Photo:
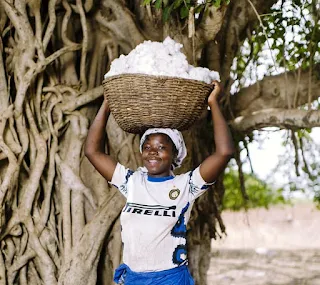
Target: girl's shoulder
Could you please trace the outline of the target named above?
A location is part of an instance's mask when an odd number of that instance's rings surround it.
[[[190,171],[183,173],[178,174],[174,176],[174,179],[177,180],[190,180],[190,179],[192,175],[194,170],[190,170]]]

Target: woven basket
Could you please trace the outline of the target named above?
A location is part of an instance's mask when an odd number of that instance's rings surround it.
[[[121,128],[125,131],[138,134],[143,132],[149,128],[157,127],[168,128],[174,128],[181,131],[189,128],[200,116],[206,108],[207,104],[206,100],[212,90],[213,86],[199,81],[173,77],[161,76],[153,76],[141,74],[122,74],[110,77],[103,81],[104,94],[109,103],[110,109],[115,119]]]

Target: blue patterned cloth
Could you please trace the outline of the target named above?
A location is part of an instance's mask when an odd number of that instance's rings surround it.
[[[121,264],[116,270],[114,276],[114,280],[117,284],[132,285],[194,285],[194,281],[189,271],[187,266],[185,265],[170,269],[161,271],[149,272],[135,272],[131,270],[126,264]]]

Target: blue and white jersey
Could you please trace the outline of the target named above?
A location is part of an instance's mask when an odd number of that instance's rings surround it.
[[[186,235],[186,226],[189,220],[191,209],[195,199],[205,192],[208,188],[208,184],[202,178],[199,171],[199,167],[194,170],[181,175],[156,178],[150,177],[141,168],[134,172],[118,163],[114,172],[111,183],[118,188],[127,199],[126,204],[122,211],[120,219],[122,228],[123,256],[123,262],[136,272],[145,272],[165,270],[187,264]]]

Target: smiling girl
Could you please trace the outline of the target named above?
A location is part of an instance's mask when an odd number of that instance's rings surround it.
[[[192,285],[194,282],[189,272],[188,267],[186,236],[187,226],[193,204],[196,198],[203,194],[225,168],[234,151],[232,140],[227,124],[219,108],[217,98],[220,92],[220,84],[214,80],[214,88],[208,99],[208,104],[211,110],[215,145],[215,152],[208,157],[195,169],[184,174],[174,176],[172,171],[181,164],[187,153],[184,141],[180,132],[173,129],[163,128],[149,129],[143,135],[140,142],[140,150],[144,166],[135,171],[126,168],[104,152],[105,140],[105,127],[110,111],[108,101],[104,101],[89,130],[85,146],[85,154],[96,169],[126,197],[126,204],[122,211],[120,218],[121,222],[123,247],[123,262],[115,272],[114,281],[119,284],[132,285]]]

